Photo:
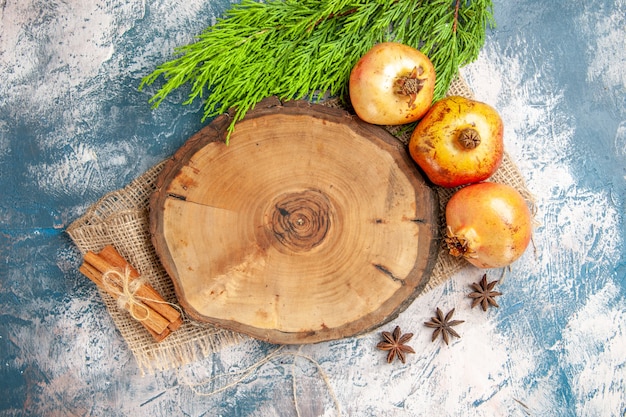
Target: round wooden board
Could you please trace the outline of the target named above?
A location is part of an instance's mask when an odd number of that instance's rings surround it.
[[[401,143],[383,129],[363,122],[344,111],[302,101],[280,102],[272,97],[260,103],[237,124],[228,146],[223,143],[230,116],[221,116],[188,140],[166,165],[157,182],[157,189],[149,203],[152,239],[158,256],[173,281],[179,302],[193,319],[244,333],[256,338],[279,344],[311,343],[342,338],[369,331],[394,318],[411,303],[426,285],[436,258],[438,234],[438,207],[436,194],[425,181]]]

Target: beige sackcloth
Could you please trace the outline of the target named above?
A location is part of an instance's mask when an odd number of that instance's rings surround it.
[[[151,195],[155,190],[155,181],[164,165],[164,161],[153,167],[122,189],[107,194],[89,208],[85,214],[76,220],[68,227],[67,232],[82,254],[88,251],[99,252],[105,245],[113,245],[124,258],[139,271],[144,278],[170,303],[177,304],[173,283],[161,265],[151,241],[149,226],[148,206]],[[183,326],[159,343],[155,342],[141,324],[130,316],[128,312],[120,309],[112,297],[100,290],[101,296],[118,329],[130,348],[142,372],[152,373],[156,371],[177,368],[204,358],[226,346],[245,341],[248,336],[192,321],[186,317]],[[465,260],[451,257],[442,246],[426,290],[430,290],[440,284],[467,265]],[[532,204],[532,197],[527,189],[522,175],[506,152],[501,165],[490,181],[509,184],[515,188]],[[473,92],[462,78],[458,77],[452,83],[447,94],[474,98]],[[456,189],[434,187],[438,195],[440,204],[440,224],[445,225],[444,215],[446,203]],[[408,131],[398,139],[406,144],[410,135]]]

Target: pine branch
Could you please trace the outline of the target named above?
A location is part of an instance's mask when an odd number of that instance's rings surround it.
[[[485,39],[486,28],[494,25],[491,0],[376,0],[269,0],[263,3],[252,0],[244,0],[231,8],[222,19],[199,35],[196,42],[177,48],[174,59],[162,64],[142,80],[140,90],[152,84],[162,77],[165,81],[150,100],[155,108],[171,93],[185,84],[191,84],[191,91],[184,105],[199,99],[204,100],[203,120],[225,112],[232,107],[235,111],[228,137],[237,122],[263,98],[274,95],[286,100],[310,98],[317,93],[326,93],[346,99],[350,71],[359,58],[377,42],[394,41],[410,45],[425,52],[434,64],[437,76],[434,100],[443,97],[460,67],[476,59]]]

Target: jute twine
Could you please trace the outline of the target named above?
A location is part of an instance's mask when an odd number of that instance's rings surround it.
[[[84,215],[68,226],[67,232],[82,254],[88,251],[98,252],[106,245],[113,245],[118,251],[169,303],[177,304],[173,284],[160,263],[150,239],[148,209],[150,196],[155,190],[155,181],[164,165],[165,160],[153,167],[122,189],[107,194],[89,208]],[[211,325],[196,323],[186,317],[183,326],[159,343],[155,342],[145,329],[124,310],[119,308],[115,299],[100,290],[101,296],[118,329],[130,348],[142,372],[152,373],[161,370],[178,368],[205,358],[224,347],[246,341],[248,336],[217,328]],[[532,196],[527,189],[523,177],[509,155],[505,153],[501,168],[488,180],[514,186],[532,206]],[[452,258],[442,246],[439,252],[437,260],[426,290],[436,287],[468,264],[462,259]],[[474,98],[473,92],[462,78],[456,78],[447,94]],[[440,203],[440,224],[445,225],[444,216],[446,203],[456,190],[435,187]],[[389,127],[389,131],[397,136],[400,141],[407,144],[410,132],[398,134],[397,128]]]
[[[140,321],[146,320],[150,314],[149,310],[143,303],[143,297],[140,297],[136,294],[140,287],[147,281],[142,277],[135,279],[131,279],[130,268],[126,267],[123,271],[116,269],[109,270],[103,273],[102,278],[102,285],[104,290],[117,298],[118,308],[127,310],[134,319]],[[116,284],[121,283],[121,288]],[[147,301],[154,301],[152,300],[144,300]]]

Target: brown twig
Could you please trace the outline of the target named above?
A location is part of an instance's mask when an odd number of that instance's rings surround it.
[[[460,6],[460,0],[456,0],[455,2],[454,17],[453,27],[452,29],[453,33],[456,33],[457,30],[458,18]]]
[[[349,9],[343,12],[337,13],[333,13],[329,14],[326,18],[320,19],[314,23],[312,27],[308,29],[311,31],[314,29],[320,24],[325,21],[330,19],[343,17],[354,13],[358,11],[358,8],[354,7],[356,8]]]

